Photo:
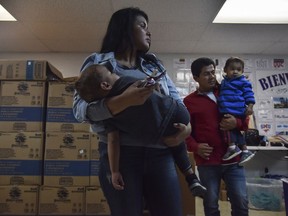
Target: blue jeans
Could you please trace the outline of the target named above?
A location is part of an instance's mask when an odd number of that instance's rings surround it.
[[[100,163],[99,177],[101,186],[109,205],[111,211],[111,215],[116,216],[143,216],[143,197],[152,216],[183,216],[182,211],[180,189],[178,178],[175,167],[173,158],[170,149],[161,149],[142,147],[121,146],[120,151],[120,169],[124,182],[124,190],[120,191],[114,189],[111,183],[111,177],[108,160],[107,151],[107,144],[103,143],[99,143]]]
[[[237,164],[232,164],[230,165],[198,166],[198,170],[200,179],[203,185],[207,188],[207,192],[203,200],[205,216],[220,216],[219,206],[218,204],[220,184],[222,178],[226,184],[227,194],[230,200],[231,206],[231,216],[248,216],[248,201],[246,184],[246,180],[244,171],[244,167],[240,166]]]

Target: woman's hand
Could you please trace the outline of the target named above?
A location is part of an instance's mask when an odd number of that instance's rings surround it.
[[[122,94],[122,96],[127,104],[127,107],[131,106],[135,106],[144,104],[148,97],[153,93],[154,87],[155,86],[143,87],[139,87],[139,83],[141,83],[140,79],[139,81],[137,81],[128,87]]]
[[[126,99],[126,104],[127,102],[128,107],[131,106],[141,105],[145,103],[145,102],[150,96],[155,88],[155,85],[142,87],[139,87],[139,85],[141,82],[142,81],[137,81],[131,85],[122,93],[122,97]]]
[[[124,190],[124,182],[122,176],[120,172],[112,172],[111,180],[112,180],[113,187],[117,190]]]
[[[113,115],[117,114],[121,112],[127,108],[131,106],[135,106],[144,104],[147,99],[152,94],[155,87],[155,84],[154,86],[144,87],[138,87],[141,82],[140,80],[134,83],[127,88],[122,94],[109,98],[106,99],[105,102],[108,108],[112,114]]]
[[[178,128],[178,132],[175,134],[168,136],[167,136],[163,138],[163,142],[168,146],[171,147],[176,146],[183,142],[185,139],[185,138],[189,136],[191,132],[191,125],[190,123],[187,125],[180,123],[174,123],[174,127],[177,128]]]

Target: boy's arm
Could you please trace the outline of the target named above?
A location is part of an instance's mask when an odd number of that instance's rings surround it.
[[[253,113],[253,105],[255,104],[255,100],[254,93],[252,87],[252,85],[247,79],[245,83],[244,81],[243,89],[242,87],[243,96],[245,100],[245,103],[247,106],[246,110],[245,115],[252,115]]]
[[[193,138],[191,135],[187,137],[185,141],[186,142],[187,150],[188,152],[192,152],[197,153],[198,149],[198,144],[194,138]]]
[[[191,136],[190,136],[186,138],[186,144],[188,153],[189,152],[193,152],[193,153],[198,155],[204,159],[209,160],[209,158],[211,154],[213,151],[213,147],[209,146],[209,144],[207,143],[197,143],[195,139]]]

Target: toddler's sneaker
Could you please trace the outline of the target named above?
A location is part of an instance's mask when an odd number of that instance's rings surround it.
[[[241,154],[242,151],[240,150],[238,146],[236,146],[235,149],[232,149],[228,148],[227,152],[225,154],[222,159],[225,160],[223,161],[229,160],[237,156],[237,155]]]
[[[207,191],[207,189],[202,185],[198,179],[195,179],[193,185],[192,183],[189,187],[193,196],[203,198]]]
[[[201,183],[198,179],[196,175],[194,174],[192,175],[186,176],[186,180],[188,183],[189,189],[190,189],[192,194],[194,197],[198,197],[203,198],[207,191],[207,190]]]
[[[250,151],[246,152],[242,152],[241,158],[239,162],[239,165],[242,165],[252,159],[255,155],[255,153],[253,153]]]

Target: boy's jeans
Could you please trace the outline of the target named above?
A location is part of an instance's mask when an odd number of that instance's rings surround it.
[[[207,192],[203,200],[204,210],[206,216],[220,216],[219,206],[218,204],[220,185],[221,179],[222,177],[226,185],[227,190],[227,194],[230,200],[232,212],[231,215],[234,216],[248,216],[248,200],[247,195],[246,180],[244,171],[244,167],[240,166],[239,167],[237,163],[229,165],[202,166],[198,166],[198,170],[200,179],[203,185],[207,188]]]

